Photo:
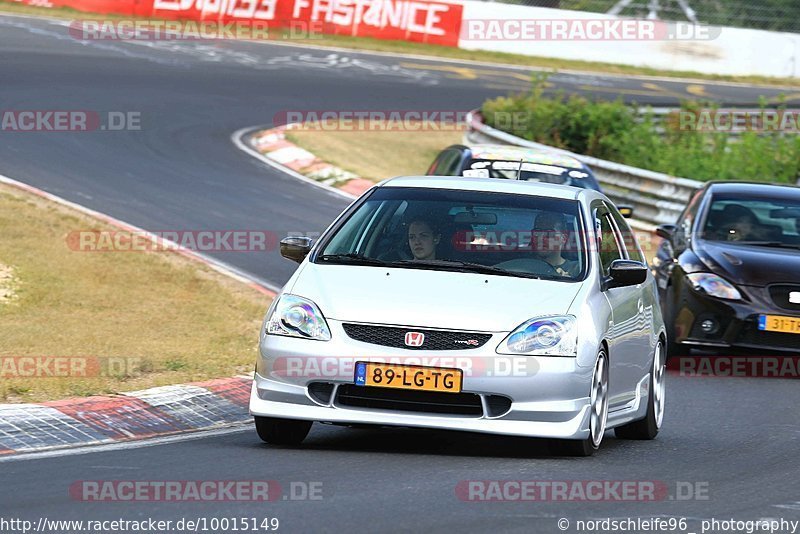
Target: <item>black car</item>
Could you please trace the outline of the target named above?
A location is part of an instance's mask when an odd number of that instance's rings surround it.
[[[795,186],[736,182],[710,182],[695,194],[675,225],[661,225],[656,232],[664,239],[653,262],[653,270],[657,280],[668,336],[670,356],[687,354],[690,348],[723,349],[758,349],[764,351],[798,351],[800,347],[800,188]]]

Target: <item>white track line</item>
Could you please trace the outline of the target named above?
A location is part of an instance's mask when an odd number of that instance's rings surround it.
[[[475,60],[443,57],[430,55],[395,52],[378,51],[337,46],[325,46],[301,43],[289,43],[267,40],[254,40],[240,39],[245,42],[322,51],[339,52],[400,59],[411,59],[424,61],[476,66],[525,72],[545,72],[592,77],[614,78],[629,80],[640,80],[712,85],[734,87],[772,89],[790,91],[797,91],[797,86],[770,84],[755,84],[698,78],[627,74],[598,71],[586,71],[578,69],[562,69],[551,67],[518,65],[511,63],[491,62]],[[54,17],[7,13],[0,13],[0,17],[11,17],[43,20],[68,25],[71,21]],[[462,49],[468,52],[481,52],[477,50]],[[611,65],[624,67],[629,65],[612,64]],[[540,56],[544,59],[560,59],[546,57]]]

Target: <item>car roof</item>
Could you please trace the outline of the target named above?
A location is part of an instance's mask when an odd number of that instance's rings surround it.
[[[529,181],[503,180],[492,178],[481,178],[454,176],[405,176],[388,179],[377,185],[381,187],[413,187],[437,189],[449,189],[506,193],[574,200],[589,190],[570,186]]]
[[[505,161],[522,161],[525,163],[534,163],[559,166],[568,168],[581,169],[585,168],[584,164],[575,158],[552,151],[544,149],[503,145],[480,144],[466,147],[471,150],[473,158],[478,159]]]
[[[713,193],[739,193],[748,195],[763,196],[770,196],[778,194],[784,195],[790,198],[800,198],[800,186],[789,184],[774,184],[759,182],[720,182],[710,182],[707,186],[709,191]]]

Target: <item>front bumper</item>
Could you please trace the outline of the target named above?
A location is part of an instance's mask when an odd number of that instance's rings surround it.
[[[334,338],[327,343],[280,336],[262,336],[259,356],[250,402],[251,415],[338,423],[420,427],[546,438],[585,439],[589,434],[589,397],[592,367],[580,367],[575,357],[499,356],[494,350],[507,334],[498,332],[481,348],[452,351],[419,351],[379,346],[349,339],[338,322],[328,320]],[[480,400],[481,411],[469,415],[450,413],[431,413],[384,405],[380,408],[345,405],[339,392],[353,390],[354,377],[352,368],[356,361],[370,360],[460,368],[464,371],[462,392]],[[308,389],[329,384],[332,391],[322,398]],[[504,398],[510,401],[501,410],[491,409],[492,399]],[[384,388],[359,388],[374,390]]]
[[[778,307],[772,302],[768,292],[765,288],[739,286],[739,290],[745,295],[746,300],[738,301],[728,301],[704,295],[690,288],[686,288],[680,305],[676,311],[675,326],[675,341],[683,345],[699,348],[742,350],[761,350],[767,352],[797,352],[797,348],[800,344],[800,335],[788,333],[767,332],[758,329],[759,314],[764,314],[797,317],[798,313]],[[716,324],[716,328],[711,332],[703,331],[702,323],[709,320]]]

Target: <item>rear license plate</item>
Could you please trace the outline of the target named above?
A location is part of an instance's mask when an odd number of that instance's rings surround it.
[[[460,392],[462,387],[463,373],[462,369],[440,368],[408,365],[390,364],[374,362],[357,362],[355,366],[355,384],[359,386],[367,386],[426,391],[449,392],[456,393]]]
[[[777,332],[800,334],[800,318],[762,314],[759,317],[759,330]]]

